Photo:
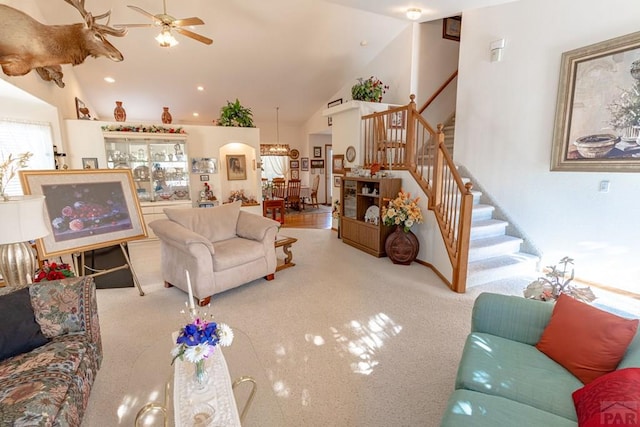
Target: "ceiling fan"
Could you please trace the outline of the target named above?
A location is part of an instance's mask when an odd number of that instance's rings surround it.
[[[163,13],[154,15],[134,5],[128,5],[128,7],[150,18],[153,22],[148,24],[122,24],[117,26],[122,27],[146,27],[161,26],[161,32],[156,38],[161,47],[170,47],[179,43],[173,36],[171,32],[172,29],[181,34],[188,37],[208,45],[212,44],[213,40],[189,30],[181,28],[185,26],[203,25],[204,23],[200,18],[196,17],[177,19],[172,16],[167,14],[166,5],[166,0],[163,0]]]

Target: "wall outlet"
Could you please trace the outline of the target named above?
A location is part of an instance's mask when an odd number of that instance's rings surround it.
[[[606,193],[608,193],[610,188],[610,182],[607,180],[602,180],[604,181],[600,181],[599,188],[599,192]]]

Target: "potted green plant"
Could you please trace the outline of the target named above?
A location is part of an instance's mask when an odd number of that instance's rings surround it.
[[[371,102],[382,102],[382,96],[389,87],[381,81],[373,76],[367,79],[357,78],[358,82],[351,89],[353,99],[355,100]]]
[[[220,111],[220,117],[217,121],[218,126],[243,127],[254,127],[251,109],[241,105],[237,98],[234,102],[227,101],[227,105],[222,107]]]

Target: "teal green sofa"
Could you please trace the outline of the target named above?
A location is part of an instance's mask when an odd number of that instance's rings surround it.
[[[582,382],[535,347],[550,319],[554,304],[512,296],[484,293],[476,299],[473,307],[471,332],[467,338],[459,366],[454,389],[441,422],[442,427],[465,426],[481,427],[516,426],[578,426],[577,417],[572,396],[574,391],[583,387]],[[617,369],[640,366],[640,331],[635,336]]]

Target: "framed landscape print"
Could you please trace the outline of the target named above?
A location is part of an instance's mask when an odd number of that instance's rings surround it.
[[[242,155],[226,155],[227,175],[228,180],[247,180],[246,157],[243,153]]]
[[[552,150],[551,171],[640,172],[640,31],[631,34],[562,53]]]
[[[81,252],[120,244],[127,241],[145,238],[147,235],[135,190],[131,169],[104,169],[102,170],[28,170],[20,171],[20,178],[25,194],[45,195],[45,222],[50,226],[50,234],[36,241],[39,256],[44,259],[74,252]]]
[[[297,160],[291,160],[290,163],[290,168],[293,169],[299,169],[299,161]]]
[[[318,159],[320,160],[314,159],[312,159],[310,160],[311,164],[311,168],[314,169],[324,169],[324,159]]]

